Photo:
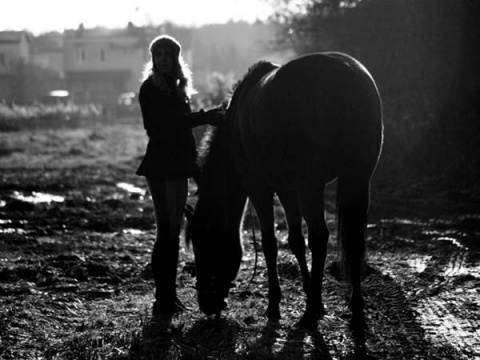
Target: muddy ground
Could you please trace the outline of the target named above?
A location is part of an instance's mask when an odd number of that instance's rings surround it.
[[[232,289],[229,308],[220,319],[206,318],[196,304],[193,254],[183,248],[179,265],[179,295],[192,310],[174,318],[155,322],[150,315],[153,291],[149,262],[155,231],[152,206],[143,179],[133,175],[145,145],[143,130],[134,124],[77,130],[45,130],[36,132],[0,133],[0,359],[394,359],[480,359],[480,214],[475,196],[464,189],[431,192],[429,183],[416,184],[404,189],[374,183],[368,238],[369,264],[364,284],[368,328],[361,332],[351,330],[345,304],[347,287],[338,274],[335,259],[332,187],[329,191],[328,217],[332,233],[324,292],[327,314],[319,323],[317,331],[306,331],[296,327],[304,306],[298,269],[285,241],[285,223],[279,207],[277,225],[280,244],[279,269],[284,296],[281,307],[283,318],[277,322],[269,322],[262,316],[266,307],[267,283],[263,256],[259,254],[258,267],[253,283],[254,254],[251,227],[243,228],[245,248],[244,260],[236,287]],[[193,182],[189,203],[195,203]]]

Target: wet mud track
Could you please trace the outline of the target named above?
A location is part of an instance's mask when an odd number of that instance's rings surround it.
[[[414,220],[410,219],[395,219],[385,220],[371,227],[371,236],[377,240],[371,241],[371,254],[370,263],[378,268],[382,273],[391,277],[399,287],[425,340],[432,346],[446,349],[450,348],[458,351],[458,358],[473,359],[480,357],[480,233],[479,229],[480,217],[476,215],[458,215],[443,219]],[[407,334],[411,327],[399,328]],[[412,346],[419,345],[412,342]]]
[[[0,359],[37,358],[61,358],[85,331],[94,331],[85,319],[98,311],[105,311],[92,321],[103,331],[116,335],[119,327],[108,328],[105,313],[118,318],[133,319],[134,326],[109,341],[132,358],[147,358],[154,353],[173,359],[207,358],[228,359],[469,359],[480,358],[480,215],[455,213],[447,217],[424,218],[416,216],[396,218],[380,217],[372,221],[368,230],[369,264],[364,282],[367,328],[361,331],[350,330],[348,312],[345,307],[347,287],[338,274],[335,264],[333,239],[330,245],[327,271],[324,288],[324,298],[327,314],[319,323],[318,331],[307,332],[295,327],[304,306],[298,271],[284,239],[284,225],[280,219],[278,228],[280,240],[279,269],[284,297],[281,306],[283,317],[278,323],[269,322],[262,316],[266,303],[266,278],[265,267],[260,256],[257,275],[253,283],[248,285],[252,271],[254,258],[249,229],[245,229],[246,253],[238,283],[232,290],[229,309],[220,322],[213,323],[202,315],[196,306],[191,254],[181,253],[179,293],[193,310],[166,327],[151,322],[148,316],[153,287],[148,264],[154,237],[153,211],[143,183],[130,175],[132,171],[128,167],[120,170],[87,168],[49,173],[31,173],[20,185],[15,171],[3,176],[0,203],[0,337]],[[110,358],[128,358],[111,354]],[[90,346],[102,346],[90,341]]]

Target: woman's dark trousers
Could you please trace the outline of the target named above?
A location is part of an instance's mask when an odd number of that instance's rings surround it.
[[[188,195],[188,179],[157,180],[147,177],[147,182],[153,202],[157,229],[156,239],[152,254],[151,265],[156,288],[155,295],[154,313],[164,313],[175,312],[175,306],[179,303],[176,294],[176,280],[179,251],[180,234],[183,217],[183,211]]]

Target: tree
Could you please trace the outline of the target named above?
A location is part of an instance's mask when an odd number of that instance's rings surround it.
[[[298,1],[292,0],[269,0],[277,9],[273,17],[273,21],[280,25],[281,31],[279,35],[278,43],[282,46],[286,45],[291,47],[299,54],[326,50],[333,44],[328,33],[328,28],[331,22],[340,17],[349,9],[356,6],[359,0],[348,0],[344,1],[336,0],[303,0]]]
[[[295,13],[287,5],[292,5],[292,0],[275,0],[285,6],[280,7],[276,19],[283,27],[282,40],[292,43],[298,54],[316,51],[334,50],[349,53],[365,64],[376,80],[383,98],[386,142],[383,155],[385,166],[406,176],[445,173],[452,177],[468,175],[474,178],[480,174],[478,165],[480,150],[480,83],[479,56],[480,32],[477,21],[480,6],[478,2],[469,0],[371,0],[340,2],[336,0],[305,0]]]

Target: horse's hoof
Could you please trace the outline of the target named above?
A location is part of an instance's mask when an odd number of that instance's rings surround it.
[[[317,320],[313,317],[305,315],[304,314],[298,323],[298,326],[304,329],[309,330],[316,330],[318,325],[318,324]]]
[[[225,298],[214,302],[208,302],[202,301],[200,307],[201,310],[205,315],[210,316],[218,314],[223,310],[228,307],[228,303]]]
[[[280,310],[278,308],[274,309],[272,309],[268,308],[265,313],[265,315],[268,319],[273,320],[277,320],[281,318]]]
[[[365,307],[365,303],[363,297],[359,296],[361,297],[352,297],[348,305],[349,310],[354,314],[362,313],[363,315],[363,311]]]
[[[361,312],[353,312],[351,317],[350,320],[350,329],[355,332],[358,331],[362,331],[366,329],[367,327],[366,319],[364,314],[363,311],[359,311]]]
[[[317,320],[322,319],[326,313],[325,306],[324,308],[323,303],[320,308],[317,310],[316,315]]]

